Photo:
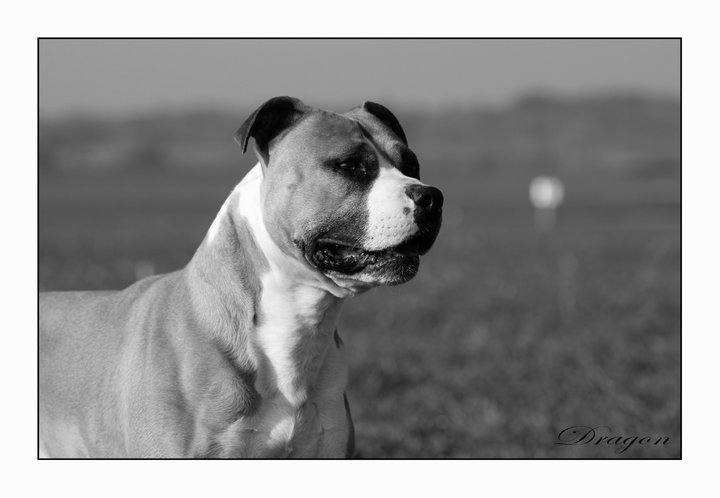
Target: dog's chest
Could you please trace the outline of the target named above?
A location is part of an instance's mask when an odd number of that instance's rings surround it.
[[[290,286],[270,276],[262,280],[263,289],[260,301],[256,327],[251,340],[251,354],[258,368],[256,387],[263,398],[277,397],[293,406],[299,406],[306,401],[317,380],[326,356],[333,345],[333,337],[339,311],[339,303],[325,293],[314,288]]]
[[[334,339],[334,335],[339,306],[331,302],[319,302],[312,290],[284,288],[271,281],[264,281],[257,326],[252,336],[251,354],[257,366],[255,388],[261,397],[255,412],[234,422],[217,441],[222,442],[223,453],[229,456],[252,457],[314,457],[345,456],[349,427],[343,398],[347,380],[347,368],[342,348]]]
[[[243,441],[233,449],[234,456],[267,458],[272,457],[344,457],[346,452],[349,427],[345,417],[342,394],[334,399],[314,399],[298,408],[289,405],[283,400],[277,398],[265,401],[256,416],[242,422],[236,428],[243,436],[235,441]]]
[[[347,367],[341,350],[333,345],[332,349],[328,350],[317,376],[317,380],[310,390],[307,399],[298,405],[290,403],[284,394],[278,392],[260,399],[254,412],[231,422],[227,425],[221,424],[210,435],[201,453],[212,456],[248,458],[293,457],[342,457],[346,456],[350,425],[344,402],[344,392],[347,376]]]

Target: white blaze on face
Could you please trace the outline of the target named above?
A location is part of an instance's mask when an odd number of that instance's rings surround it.
[[[414,214],[415,206],[414,202],[405,192],[407,185],[424,185],[420,181],[402,174],[399,170],[382,160],[379,170],[379,174],[372,186],[367,198],[368,223],[364,240],[362,246],[365,250],[374,251],[383,250],[399,244],[419,230],[414,220]]]

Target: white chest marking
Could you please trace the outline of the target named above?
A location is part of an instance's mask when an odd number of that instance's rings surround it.
[[[309,412],[306,404],[314,386],[322,384],[324,393],[331,392],[341,405],[342,396],[347,380],[343,362],[337,363],[333,337],[342,300],[329,287],[332,283],[319,276],[303,263],[281,251],[271,238],[262,219],[260,186],[263,180],[261,168],[258,164],[236,188],[238,197],[235,215],[244,217],[255,240],[267,259],[269,270],[260,277],[262,288],[258,309],[258,324],[251,336],[251,352],[258,369],[256,387],[262,398],[260,409],[242,430],[250,430],[254,435],[249,452],[256,455],[275,451],[281,453],[290,451],[290,442],[294,436],[300,416]]]
[[[306,400],[309,387],[313,385],[326,350],[332,344],[332,336],[336,326],[339,304],[336,299],[321,290],[304,286],[295,286],[290,284],[282,277],[270,272],[261,279],[263,288],[260,303],[259,325],[253,335],[258,357],[260,373],[259,377],[261,394],[270,394],[276,389],[294,406],[298,406]]]

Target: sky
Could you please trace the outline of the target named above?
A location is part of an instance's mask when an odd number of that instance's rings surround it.
[[[475,107],[505,105],[529,93],[545,93],[567,97],[624,92],[680,98],[680,42],[676,40],[488,40],[482,39],[426,40],[142,40],[44,39],[40,41],[40,113],[47,118],[79,115],[123,116],[161,111],[207,108],[228,109],[251,109],[275,95],[293,95],[312,105],[343,110],[368,100],[405,108]]]

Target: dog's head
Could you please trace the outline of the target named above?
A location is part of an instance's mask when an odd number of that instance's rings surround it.
[[[255,148],[263,169],[262,203],[263,217],[268,233],[284,253],[304,261],[313,269],[338,282],[369,286],[384,284],[393,285],[406,282],[418,272],[419,257],[427,252],[433,244],[440,229],[443,197],[439,189],[420,182],[418,159],[409,147],[403,130],[395,116],[383,105],[368,102],[343,114],[338,114],[306,106],[299,100],[288,97],[278,97],[268,101],[255,111],[238,130],[235,138],[245,152],[251,137],[255,139]]]

